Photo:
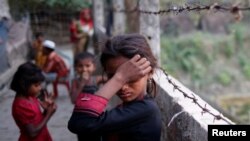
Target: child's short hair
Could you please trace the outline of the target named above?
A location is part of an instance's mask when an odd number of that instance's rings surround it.
[[[45,78],[40,68],[34,64],[30,62],[27,62],[19,66],[13,78],[11,83],[10,88],[18,94],[25,95],[27,94],[29,88],[32,84],[41,82],[45,80]]]
[[[87,59],[91,59],[94,64],[95,64],[95,57],[92,53],[86,52],[82,52],[84,53],[80,53],[75,56],[74,60],[74,64],[75,68],[76,66],[79,62],[80,60]]]

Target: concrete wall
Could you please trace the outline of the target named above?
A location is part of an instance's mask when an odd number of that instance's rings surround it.
[[[4,49],[2,49],[0,53],[5,55],[1,56],[0,67],[1,65],[0,80],[0,95],[5,92],[8,88],[12,77],[16,70],[18,66],[26,61],[29,50],[29,25],[29,21],[28,19],[24,19],[23,21],[16,22],[12,21],[10,27],[6,33],[4,33],[8,35],[3,35],[9,37],[3,42],[5,43],[0,45],[2,45]]]
[[[228,122],[226,122],[223,120],[215,120],[215,117],[207,113],[202,113],[202,109],[195,104],[192,100],[184,97],[182,93],[174,89],[173,85],[170,83],[166,77],[166,75],[159,70],[155,75],[154,78],[159,86],[158,91],[158,95],[156,99],[161,111],[162,115],[162,123],[163,127],[162,132],[162,136],[161,140],[164,141],[207,141],[207,137],[208,125],[215,124],[234,124],[232,121],[224,117]],[[191,91],[185,87],[178,81],[171,77],[170,79],[182,90],[190,96],[195,97],[200,104],[208,109],[217,116],[221,113],[212,107],[198,96]]]

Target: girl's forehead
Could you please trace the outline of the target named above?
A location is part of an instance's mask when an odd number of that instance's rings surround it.
[[[127,58],[122,56],[118,56],[118,57],[108,59],[105,65],[105,69],[107,73],[114,73],[117,69],[118,67],[130,59]]]

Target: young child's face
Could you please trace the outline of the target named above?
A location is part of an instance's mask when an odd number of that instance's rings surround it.
[[[117,94],[121,99],[124,102],[129,102],[142,97],[146,92],[146,88],[147,84],[148,75],[145,76],[133,82],[126,83],[118,92]],[[110,78],[114,75],[119,66],[123,64],[124,63],[130,59],[121,56],[119,57],[113,58],[108,60],[105,66],[107,75]]]
[[[94,63],[93,60],[94,59],[88,58],[84,59],[79,60],[77,64],[76,65],[76,71],[78,75],[82,76],[84,74],[90,75],[89,76],[93,74],[96,68]]]
[[[28,91],[28,95],[31,96],[37,96],[40,92],[42,88],[41,83],[39,82],[37,83],[35,83],[30,86]]]

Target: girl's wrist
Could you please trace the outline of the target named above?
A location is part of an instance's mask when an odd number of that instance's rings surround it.
[[[116,73],[113,78],[115,79],[116,82],[117,80],[117,84],[119,84],[123,85],[127,83],[127,80],[123,77],[124,76],[118,73]]]

